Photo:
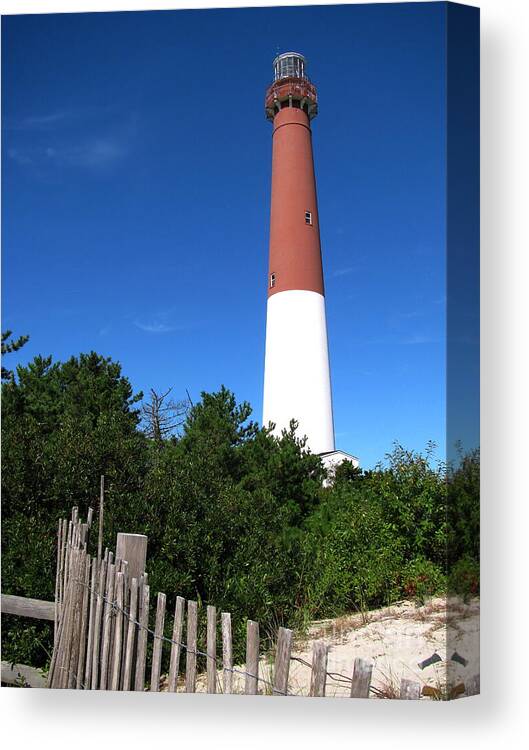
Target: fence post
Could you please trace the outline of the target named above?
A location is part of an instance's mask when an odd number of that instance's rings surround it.
[[[324,697],[325,693],[327,672],[328,648],[324,641],[320,640],[313,643],[312,668],[310,690],[310,697]]]
[[[66,519],[62,519],[61,546],[60,564],[59,585],[59,602],[60,602],[58,614],[59,618],[59,625],[62,617],[63,604],[65,595],[65,563],[66,555],[67,533],[68,523]]]
[[[57,541],[57,562],[56,573],[55,592],[54,615],[54,646],[57,642],[59,616],[60,598],[60,565],[62,542],[62,520],[59,519]]]
[[[119,689],[119,685],[122,651],[123,629],[124,582],[124,575],[121,571],[116,574],[116,608],[114,634],[113,655],[113,659],[111,677],[111,690],[115,691]]]
[[[83,592],[81,608],[80,639],[78,659],[77,670],[76,689],[83,689],[84,671],[85,657],[87,645],[87,629],[89,613],[89,607],[91,558],[85,551],[85,566],[83,580]]]
[[[72,523],[70,519],[67,523],[65,554],[63,573],[64,582],[63,586],[65,591],[68,584],[69,578],[71,556],[72,534]]]
[[[369,698],[369,694],[373,665],[371,662],[358,657],[354,661],[354,667],[351,688],[350,697],[355,698]]]
[[[113,605],[110,634],[109,655],[108,689],[111,689],[111,684],[115,650],[115,632],[117,617],[117,610]],[[117,578],[118,572],[121,572],[121,561],[117,556],[113,564],[115,565],[114,572],[114,597],[113,604],[117,606],[117,591],[118,593]]]
[[[105,477],[102,474],[100,477],[100,497],[99,508],[98,541],[97,556],[98,568],[101,562],[102,556],[103,534],[104,510]]]
[[[401,680],[400,699],[407,700],[419,700],[421,693],[421,687],[418,682],[412,681],[404,678]]]
[[[71,636],[70,659],[68,665],[68,688],[75,688],[77,683],[77,671],[79,660],[81,619],[82,613],[82,605],[84,590],[83,582],[85,577],[86,563],[86,553],[77,547],[74,575],[75,595],[73,611],[73,623]]]
[[[216,679],[217,675],[216,664],[216,607],[209,605],[207,607],[207,693],[216,693]]]
[[[91,689],[97,689],[98,683],[100,658],[101,638],[102,618],[104,606],[104,596],[106,587],[107,569],[108,565],[106,560],[102,560],[100,563],[96,610],[94,623],[93,648],[91,676]]]
[[[248,619],[247,624],[246,662],[245,694],[249,695],[253,695],[257,694],[258,684],[259,654],[259,623]]]
[[[142,592],[141,613],[139,621],[140,623],[138,635],[138,639],[135,680],[135,691],[144,691],[145,679],[147,634],[149,611],[149,602],[150,588],[148,584],[142,585]]]
[[[126,560],[128,563],[128,571],[129,579],[134,577],[139,580],[140,576],[145,572],[146,567],[147,545],[148,540],[146,535],[138,534],[120,533],[117,534],[116,549],[116,559]]]
[[[137,619],[138,601],[138,580],[134,577],[131,582],[131,591],[129,613],[129,619],[127,631],[126,646],[123,679],[123,685],[122,689],[126,691],[130,690],[132,668],[132,664],[134,649],[136,625],[134,621]]]
[[[60,665],[62,664],[63,652],[65,647],[66,637],[67,613],[69,605],[70,595],[70,587],[66,587],[64,593],[64,598],[62,604],[62,615],[59,623],[57,643],[54,647],[48,675],[48,685],[50,688],[57,687],[61,687],[61,676]]]
[[[72,563],[70,570],[72,589],[72,599],[70,605],[68,640],[66,647],[66,656],[64,664],[65,671],[64,674],[65,681],[62,686],[66,688],[74,688],[76,684],[76,676],[74,671],[77,667],[78,662],[79,644],[78,633],[80,625],[80,612],[82,595],[81,574],[82,569],[84,577],[84,559],[82,551],[78,548],[73,550]]]
[[[67,683],[70,653],[71,643],[71,633],[74,602],[74,584],[73,579],[67,576],[65,586],[65,600],[63,610],[63,624],[58,652],[57,668],[59,670],[56,687],[60,688],[67,687]],[[67,555],[70,553],[67,548]]]
[[[175,607],[174,623],[173,628],[170,661],[168,688],[168,692],[176,692],[179,668],[182,636],[185,601],[183,597],[177,596]]]
[[[151,672],[151,677],[150,692],[159,692],[159,685],[161,665],[162,646],[163,642],[162,638],[164,631],[164,626],[166,603],[166,594],[159,592],[157,599],[157,606],[155,626]]]
[[[126,645],[128,634],[128,626],[127,626],[129,615],[130,582],[128,571],[128,562],[122,559],[120,570],[123,574],[123,610],[122,614],[123,620],[123,631],[121,649],[120,678],[120,687],[117,689],[122,689],[123,676],[126,654]]]
[[[221,613],[222,631],[223,653],[223,691],[226,695],[232,693],[233,675],[232,637],[231,618],[231,614],[226,612]]]
[[[114,591],[115,581],[115,566],[112,562],[108,567],[106,593],[106,599],[103,622],[103,630],[101,650],[101,663],[100,690],[107,690],[109,666],[109,659],[111,636],[111,630],[113,614]]]
[[[292,639],[292,630],[280,626],[278,633],[274,674],[274,694],[288,695],[288,681],[290,662]]]
[[[94,634],[95,618],[97,599],[97,577],[98,573],[96,557],[92,557],[91,587],[90,596],[90,605],[88,631],[85,673],[84,681],[86,690],[90,688],[91,684],[92,663],[94,640]]]
[[[186,693],[195,693],[196,684],[196,665],[197,657],[196,653],[197,643],[197,605],[196,601],[188,601],[187,626],[187,641],[186,664]]]

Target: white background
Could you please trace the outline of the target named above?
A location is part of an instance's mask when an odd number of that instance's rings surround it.
[[[529,471],[528,428],[529,375],[527,365],[528,316],[527,302],[529,238],[528,142],[529,0],[483,0],[467,3],[482,7],[482,529],[482,696],[452,703],[289,699],[171,695],[90,693],[3,689],[1,693],[1,734],[11,747],[53,748],[175,748],[184,743],[191,747],[312,748],[438,748],[516,748],[527,746],[529,705],[529,630],[527,560],[529,553],[529,493],[526,486]],[[24,12],[209,7],[207,2],[82,2],[32,2],[0,0],[2,13]],[[246,1],[221,5],[268,5]]]

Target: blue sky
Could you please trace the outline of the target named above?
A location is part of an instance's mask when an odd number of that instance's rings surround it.
[[[61,359],[92,349],[120,361],[135,390],[172,388],[177,399],[226,386],[253,405],[255,418],[261,419],[265,329],[271,142],[271,125],[265,120],[263,102],[276,51],[298,50],[307,56],[309,74],[319,89],[320,111],[313,125],[337,447],[359,456],[364,467],[373,466],[396,441],[421,451],[432,438],[444,453],[445,391],[445,28],[444,3],[435,3],[3,17],[2,22],[3,119],[2,328],[31,335],[29,344],[9,361],[25,363],[38,353]]]

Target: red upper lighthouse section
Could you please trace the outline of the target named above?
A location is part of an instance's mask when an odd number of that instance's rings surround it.
[[[323,295],[324,291],[318,214],[311,138],[310,121],[317,113],[317,91],[305,75],[305,58],[297,53],[283,53],[274,60],[274,81],[267,91],[265,103],[267,117],[274,123],[273,144],[268,296],[284,291],[297,290],[313,291]]]

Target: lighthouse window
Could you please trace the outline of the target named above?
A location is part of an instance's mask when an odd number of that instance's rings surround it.
[[[275,285],[276,281],[276,277],[275,273],[272,273],[270,276],[270,288],[273,288]]]
[[[312,225],[313,221],[312,220],[312,212],[310,211],[306,211],[305,214],[305,223],[308,225]]]

